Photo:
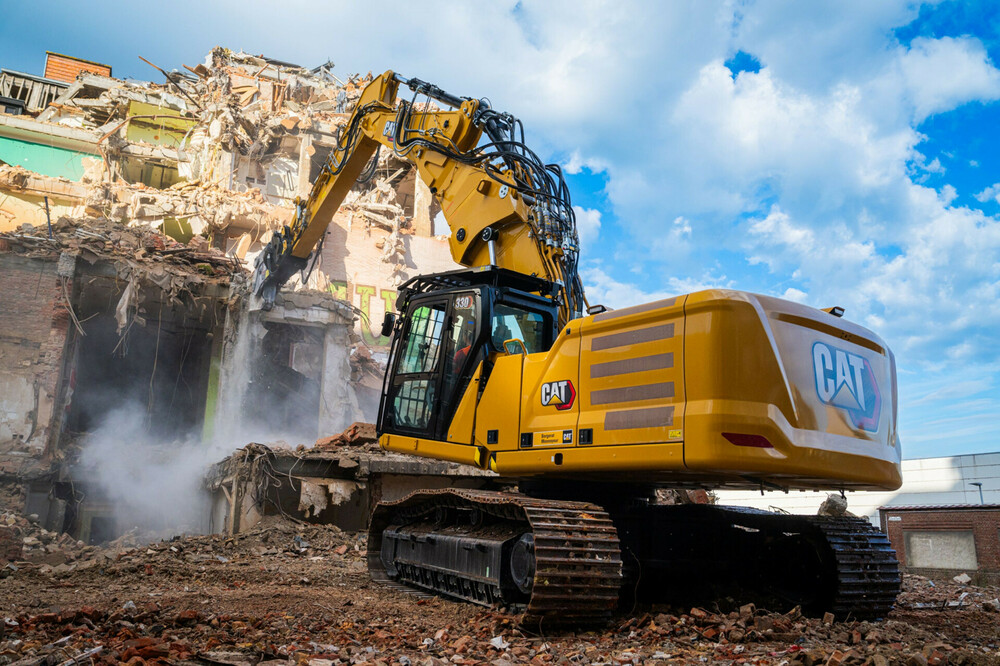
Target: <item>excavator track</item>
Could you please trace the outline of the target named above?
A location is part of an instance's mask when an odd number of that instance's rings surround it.
[[[635,594],[641,602],[691,604],[727,598],[757,602],[776,611],[798,605],[811,615],[832,611],[838,620],[883,618],[891,611],[900,588],[898,562],[887,538],[862,518],[782,515],[748,508],[701,505],[664,506],[617,502],[608,511],[595,503],[486,491],[450,489],[415,493],[401,500],[378,505],[370,527],[368,561],[372,578],[391,585],[450,596],[486,606],[505,606],[520,613],[525,624],[590,624],[606,622],[618,608],[620,595]]]
[[[672,601],[707,601],[713,598],[731,597],[759,601],[775,610],[798,605],[811,614],[834,613],[838,620],[884,618],[892,608],[901,586],[898,562],[886,536],[861,518],[788,515],[740,507],[701,505],[652,506],[616,515],[624,550],[641,566],[631,576],[645,576],[644,589],[658,591]],[[646,593],[645,600],[663,601]]]
[[[538,499],[511,493],[452,489],[417,492],[399,501],[380,504],[373,515],[370,529],[368,559],[373,580],[396,582],[489,606],[503,605],[521,613],[524,624],[590,624],[606,622],[616,610],[622,581],[622,563],[617,532],[608,514],[598,506],[584,502]]]
[[[886,535],[877,530],[865,519],[846,517],[812,517],[808,520],[822,531],[836,559],[836,591],[829,610],[838,618],[874,619],[885,617],[892,608],[900,591],[901,579],[897,558]]]
[[[763,528],[769,534],[797,534],[815,548],[822,564],[816,576],[816,597],[805,604],[815,613],[830,611],[839,619],[875,619],[885,617],[892,609],[900,589],[901,579],[895,554],[886,536],[876,529],[865,519],[853,517],[804,516],[770,513],[729,507],[717,507],[735,517],[735,523]]]

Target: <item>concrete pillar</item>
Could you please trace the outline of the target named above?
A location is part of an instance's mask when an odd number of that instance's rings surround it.
[[[430,216],[431,204],[433,200],[432,195],[429,188],[417,174],[414,180],[414,214],[412,220],[412,224],[415,235],[424,236],[429,236],[433,235],[433,222]]]
[[[319,416],[319,437],[333,435],[341,432],[354,422],[364,420],[355,392],[350,383],[350,324],[327,326],[324,337],[323,362]]]
[[[307,197],[311,189],[311,184],[309,178],[311,169],[312,157],[314,151],[312,148],[312,135],[306,131],[300,134],[301,139],[299,155],[298,186],[298,195],[302,197]]]

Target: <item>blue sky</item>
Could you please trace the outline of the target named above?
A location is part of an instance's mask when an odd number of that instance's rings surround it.
[[[456,95],[483,96],[526,121],[530,141],[544,157],[568,167],[583,240],[583,273],[590,300],[620,306],[717,285],[776,295],[820,307],[843,305],[847,318],[874,329],[895,349],[900,376],[900,422],[906,458],[1000,450],[1000,334],[1000,10],[995,2],[788,1],[692,0],[672,2],[502,1],[490,3],[426,2],[174,2],[167,8],[141,3],[2,2],[0,66],[40,74],[46,49],[110,63],[116,76],[160,80],[138,54],[168,69],[197,64],[217,44],[311,66],[332,59],[340,74],[390,69],[435,82]]]

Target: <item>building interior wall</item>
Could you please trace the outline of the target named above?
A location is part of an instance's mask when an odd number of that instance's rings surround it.
[[[118,336],[114,314],[105,312],[83,323],[86,335],[79,337],[74,369],[76,390],[70,404],[66,428],[71,433],[85,433],[98,426],[109,411],[127,405],[144,410],[150,428],[169,437],[178,437],[200,430],[203,420],[211,346],[206,330],[180,327],[168,320],[148,319],[145,326],[132,326],[124,338]]]

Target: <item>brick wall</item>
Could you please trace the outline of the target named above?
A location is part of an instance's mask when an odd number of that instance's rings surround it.
[[[21,560],[22,556],[22,540],[20,528],[5,525],[0,527],[0,560],[15,561]]]
[[[880,511],[883,529],[888,535],[902,566],[907,566],[904,533],[909,530],[916,531],[972,531],[975,540],[976,556],[980,573],[1000,573],[1000,506],[988,505],[984,507],[973,506],[953,508],[903,509],[886,508]]]
[[[9,339],[14,339],[37,347],[48,340],[57,299],[61,296],[61,287],[56,276],[56,265],[55,261],[27,260],[11,255],[5,255],[0,261],[4,287],[0,292],[0,336]]]
[[[111,66],[104,65],[59,54],[47,52],[45,71],[45,78],[68,82],[74,82],[79,72],[89,72],[110,77],[111,73]]]
[[[51,437],[56,421],[56,402],[63,369],[67,338],[71,325],[64,301],[63,288],[56,271],[57,259],[34,259],[0,252],[0,271],[3,287],[0,291],[0,386],[4,387],[0,400],[4,408],[0,414],[0,472],[15,473],[24,470],[11,468],[34,463],[55,444]],[[67,291],[72,290],[72,281],[67,281]],[[30,454],[31,460],[24,460],[24,453]],[[4,453],[20,454],[8,458]]]

